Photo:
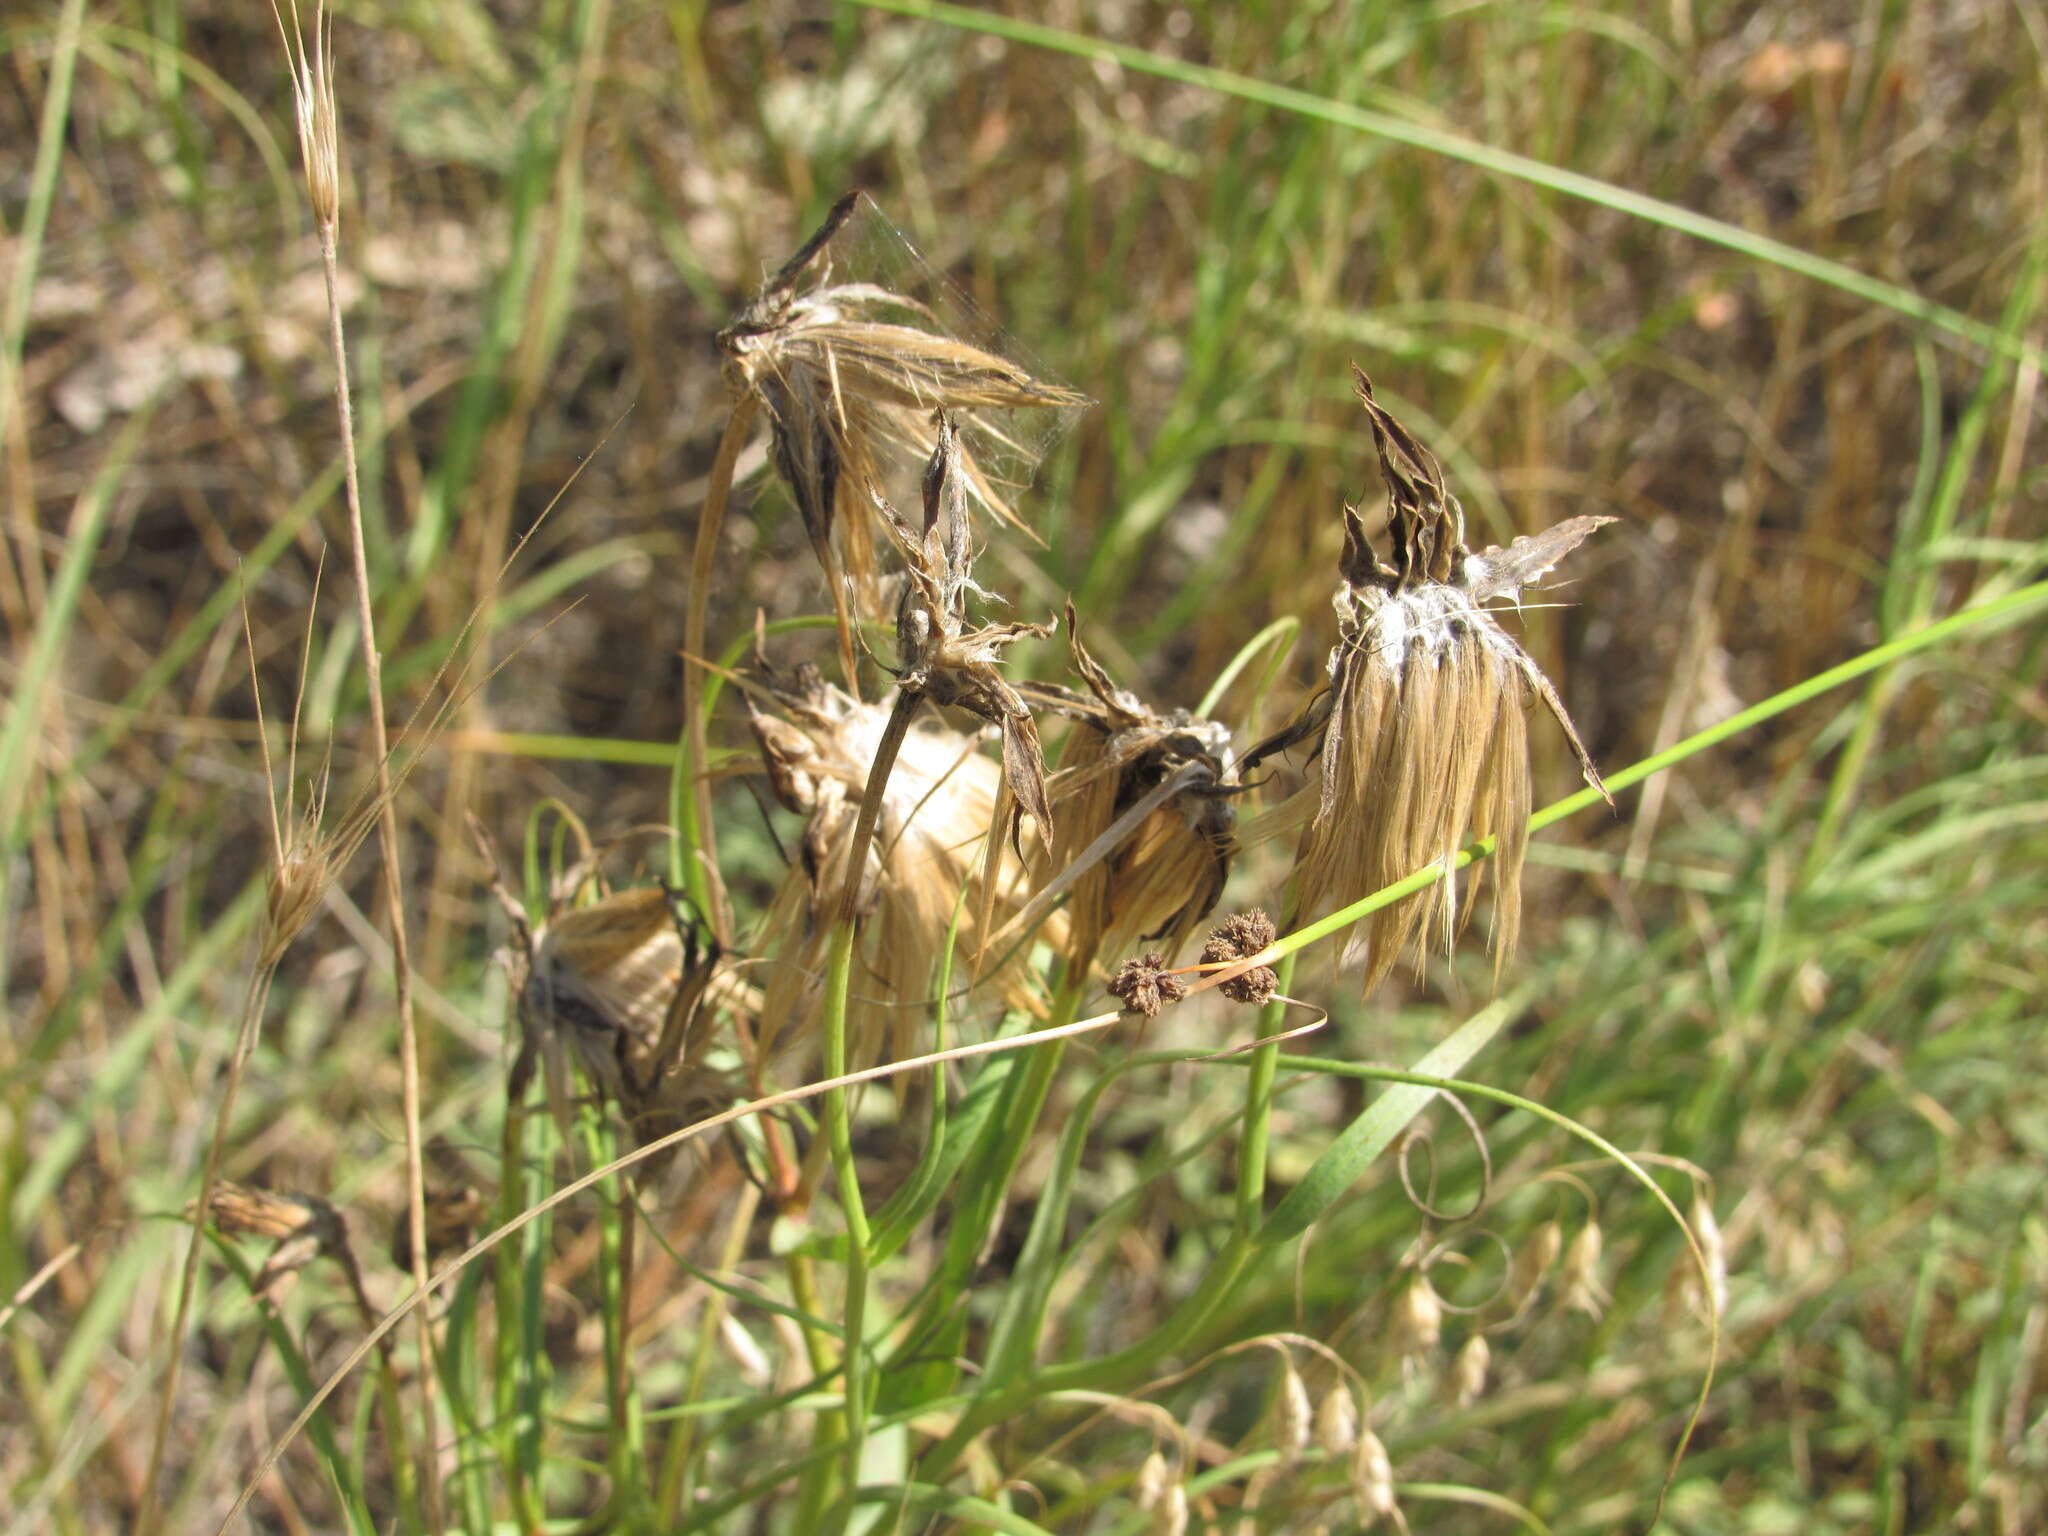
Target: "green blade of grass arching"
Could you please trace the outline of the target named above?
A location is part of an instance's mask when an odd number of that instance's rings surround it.
[[[1435,1096],[1431,1089],[1396,1084],[1383,1093],[1327,1146],[1300,1180],[1257,1229],[1256,1240],[1267,1247],[1301,1235],[1345,1194],[1370,1162],[1374,1161]],[[1501,1029],[1524,1010],[1540,989],[1531,983],[1481,1009],[1416,1063],[1413,1072],[1428,1077],[1454,1077]]]
[[[850,0],[854,4],[1118,66],[1321,121],[1452,159],[1658,225],[1808,278],[1995,353],[2038,366],[2048,366],[2048,356],[2018,338],[1904,288],[1757,233],[1632,190],[1442,130],[1226,70],[1011,17],[980,12],[938,0]]]

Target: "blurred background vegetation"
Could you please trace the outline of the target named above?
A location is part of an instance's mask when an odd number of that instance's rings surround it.
[[[1096,653],[1162,704],[1188,706],[1261,624],[1298,616],[1300,638],[1242,745],[1313,688],[1329,640],[1341,503],[1380,504],[1349,363],[1438,451],[1484,545],[1590,510],[1616,516],[1523,629],[1601,764],[1617,768],[1878,643],[2037,577],[2048,556],[2038,444],[2048,13],[2024,4],[1045,4],[1030,19],[1097,42],[1060,51],[968,23],[828,5],[377,0],[338,7],[345,289],[385,675],[403,720],[452,650],[502,664],[405,788],[434,1180],[494,1186],[507,1008],[468,810],[518,857],[536,806],[555,796],[606,840],[667,820],[689,543],[726,400],[710,336],[846,187],[866,187],[913,247],[1029,359],[1097,400],[1047,462],[1025,511],[1042,544],[996,536],[980,577],[1037,618],[1073,594]],[[365,774],[320,270],[302,194],[278,30],[264,5],[66,0],[0,22],[0,235],[7,299],[0,424],[6,720],[0,755],[7,1029],[0,1036],[0,1305],[51,1264],[0,1337],[0,1530],[115,1530],[135,1518],[169,1293],[261,900],[266,793],[248,648],[277,737],[312,614],[301,751],[332,752],[338,794]],[[1682,1532],[2029,1531],[2048,1519],[2048,1308],[2044,661],[2039,625],[1963,639],[1779,718],[1538,840],[1511,1027],[1467,1071],[1709,1175],[1731,1267],[1722,1375],[1662,1518]],[[1210,1342],[1295,1327],[1359,1361],[1404,1485],[1491,1490],[1574,1532],[1645,1527],[1706,1358],[1704,1329],[1666,1299],[1679,1233],[1613,1173],[1580,1167],[1605,1229],[1612,1306],[1601,1319],[1546,1313],[1496,1340],[1488,1390],[1461,1407],[1386,1342],[1399,1262],[1422,1223],[1383,1164],[1291,1264],[1250,1274]],[[380,1304],[404,1290],[380,1249],[403,1200],[395,1037],[372,859],[361,859],[287,963],[229,1140],[230,1178],[325,1197],[349,1214]],[[1179,1068],[1119,1089],[1080,1198],[1090,1216],[1142,1185],[1060,1301],[1065,1352],[1110,1348],[1186,1291],[1204,1261],[1228,1156],[1168,1157],[1213,1120],[1215,1074]],[[171,1453],[180,1529],[210,1529],[301,1399],[239,1286],[207,1289]],[[1329,958],[1305,957],[1295,989],[1334,1009],[1320,1054],[1406,1063],[1487,997],[1478,956],[1360,1001]],[[1011,1426],[995,1445],[1048,1529],[1116,1530],[1144,1436],[1113,1424],[1048,1451],[1067,1416]],[[820,608],[803,532],[754,447],[711,635]],[[1504,1243],[1551,1215],[1581,1221],[1588,1195],[1536,1174],[1580,1155],[1554,1128],[1486,1111]],[[1720,244],[1634,208],[1399,140],[1436,133],[1499,148],[1722,221]],[[583,1253],[564,1229],[551,1336],[569,1422],[601,1412],[577,1330]],[[1361,1102],[1325,1080],[1283,1100],[1273,1174],[1284,1188]],[[1267,1378],[1242,1361],[1160,1397],[1210,1434],[1259,1414]],[[336,1280],[309,1277],[282,1305],[317,1378],[357,1336]],[[333,1529],[332,1493],[301,1446],[257,1494],[263,1529]],[[736,890],[758,903],[781,866],[745,791],[722,789]],[[679,1339],[709,1291],[656,1264],[642,1306]],[[709,1159],[670,1216],[701,1230],[740,1175]],[[1501,1512],[1414,1494],[1416,1529],[1511,1529]],[[1893,306],[1779,259],[1770,241],[1843,264],[1902,294]],[[1470,1137],[1442,1119],[1438,1198],[1474,1187]],[[1280,902],[1272,852],[1241,862],[1233,902]],[[1540,729],[1539,804],[1573,787],[1563,744]],[[1458,1237],[1476,1299],[1502,1262],[1485,1238]],[[1186,1041],[1232,1042],[1243,1023],[1218,1008],[1183,1026]],[[574,485],[500,578],[500,564],[574,473]],[[1302,94],[1260,102],[1204,67]]]

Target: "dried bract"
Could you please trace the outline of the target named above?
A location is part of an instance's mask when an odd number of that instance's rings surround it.
[[[704,1061],[722,1022],[753,1011],[754,1000],[734,969],[662,887],[623,890],[557,916],[538,931],[519,995],[522,1027],[546,1069],[550,1103],[559,1121],[567,1123],[568,1073],[573,1064],[601,1097],[617,1105],[643,1143],[733,1096],[737,1085]]]
[[[907,563],[909,578],[898,607],[899,688],[937,703],[962,708],[997,726],[1002,735],[1004,776],[1014,807],[1009,834],[1014,837],[1023,816],[1029,815],[1045,848],[1052,846],[1052,818],[1046,795],[1046,773],[1037,728],[1027,703],[998,670],[1003,651],[1018,640],[1051,635],[1054,625],[1013,622],[969,627],[966,602],[970,594],[986,596],[972,579],[973,543],[965,491],[964,460],[952,419],[942,411],[937,416],[938,438],[923,479],[925,523],[921,537],[905,526],[876,489],[875,500]]]
[[[771,422],[774,463],[792,494],[836,598],[850,592],[855,611],[869,620],[883,617],[874,553],[879,536],[866,487],[886,483],[889,464],[913,464],[927,452],[934,409],[951,411],[988,450],[1015,449],[992,414],[1022,409],[1076,407],[1086,400],[1066,387],[1035,378],[1003,357],[939,332],[932,312],[914,299],[873,284],[832,281],[832,252],[859,206],[861,193],[840,198],[819,228],[717,337],[732,391],[756,396]],[[962,476],[975,498],[998,517],[1016,522],[1004,491],[972,451],[961,448]]]
[[[1524,704],[1530,693],[1543,701],[1567,736],[1588,783],[1606,792],[1553,686],[1495,615],[1610,517],[1578,516],[1537,535],[1473,554],[1464,543],[1463,515],[1434,456],[1376,402],[1364,373],[1354,370],[1389,494],[1390,560],[1375,554],[1357,509],[1346,506],[1338,642],[1329,659],[1330,686],[1289,726],[1248,754],[1246,768],[1289,747],[1310,742],[1322,754],[1321,782],[1296,864],[1304,916],[1343,907],[1433,864],[1443,864],[1446,878],[1365,918],[1367,991],[1384,978],[1413,940],[1426,949],[1434,932],[1448,949],[1462,923],[1451,867],[1462,846],[1476,838],[1495,836],[1493,944],[1498,967],[1512,952],[1519,927],[1519,892],[1531,795]]]

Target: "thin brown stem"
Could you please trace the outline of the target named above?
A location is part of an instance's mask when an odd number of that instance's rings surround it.
[[[418,1046],[404,901],[403,848],[397,820],[371,584],[367,561],[339,285],[336,228],[332,221],[322,225],[321,238],[350,539],[375,770],[380,850],[392,946],[393,974],[400,1034],[400,1060],[412,1277],[417,1291],[424,1292],[428,1279]],[[435,1424],[435,1375],[430,1314],[423,1308],[416,1313],[423,1440],[423,1483],[429,1528],[439,1530],[441,1522]]]

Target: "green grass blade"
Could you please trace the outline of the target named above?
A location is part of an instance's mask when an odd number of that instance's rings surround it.
[[[2048,365],[2048,356],[1990,325],[1853,268],[1692,210],[1519,154],[1393,116],[1225,70],[1012,17],[983,13],[939,0],[851,0],[854,4],[978,32],[1081,58],[1100,61],[1303,116],[1452,159],[1659,225],[1803,276],[1987,350],[2041,366]]]

